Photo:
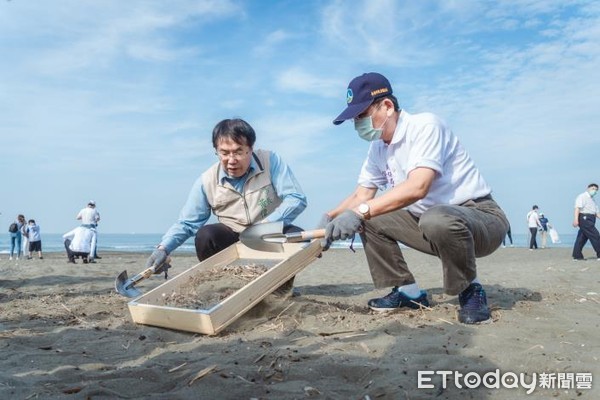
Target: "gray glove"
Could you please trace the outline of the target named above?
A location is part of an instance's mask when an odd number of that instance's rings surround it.
[[[363,220],[358,214],[351,210],[346,210],[337,217],[327,224],[326,228],[325,237],[329,244],[333,241],[341,239],[344,240],[353,237],[355,233],[361,229],[363,225]]]
[[[162,267],[165,263],[167,259],[167,252],[161,248],[156,248],[148,259],[146,263],[146,268],[155,267],[155,274],[159,274],[162,270],[161,266]]]
[[[317,229],[325,229],[328,223],[332,221],[332,218],[326,213],[324,214],[323,214],[317,226]],[[329,249],[331,242],[329,241],[325,238],[324,238],[320,240],[323,251],[325,251]]]

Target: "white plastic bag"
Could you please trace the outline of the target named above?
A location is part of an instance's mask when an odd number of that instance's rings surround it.
[[[553,228],[549,228],[548,231],[548,233],[553,244],[554,243],[560,243],[560,238],[558,232]]]

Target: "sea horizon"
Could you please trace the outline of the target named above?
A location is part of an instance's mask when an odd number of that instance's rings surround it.
[[[100,233],[98,237],[98,251],[100,254],[104,251],[115,252],[146,252],[151,253],[162,238],[163,234],[111,233]],[[46,253],[65,252],[62,236],[62,234],[52,233],[42,234],[42,251]],[[561,235],[561,243],[552,243],[548,237],[547,248],[557,247],[561,248],[572,247],[576,236],[575,234]],[[526,234],[513,234],[513,247],[520,248],[529,248],[529,236]],[[10,253],[10,235],[3,235],[0,239],[0,255],[6,255]],[[191,253],[195,253],[194,240],[191,238],[178,248],[175,252]],[[332,248],[350,248],[351,240],[333,242]],[[363,248],[362,243],[359,236],[357,235],[353,245],[354,248]],[[541,241],[538,235],[537,245],[541,247]],[[510,246],[510,242],[507,239],[506,246]],[[590,247],[589,242],[586,247]]]

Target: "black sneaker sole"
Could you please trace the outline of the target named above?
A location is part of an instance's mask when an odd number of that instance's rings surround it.
[[[422,304],[417,302],[413,302],[414,306],[413,307],[409,306],[402,306],[389,308],[385,308],[370,306],[371,305],[367,306],[372,310],[378,312],[388,312],[400,310],[414,310],[425,309],[429,308],[429,305]]]

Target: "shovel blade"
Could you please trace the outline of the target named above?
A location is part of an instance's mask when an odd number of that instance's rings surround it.
[[[143,293],[134,286],[135,282],[128,278],[127,271],[122,271],[117,277],[115,281],[115,288],[118,293],[124,296],[132,298],[141,296]]]
[[[284,252],[283,243],[287,241],[285,235],[283,235],[283,222],[278,222],[262,223],[251,226],[240,233],[240,241],[246,246],[255,250],[267,252]]]

